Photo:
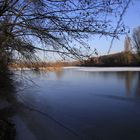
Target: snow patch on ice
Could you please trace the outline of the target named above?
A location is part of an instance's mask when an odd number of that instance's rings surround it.
[[[66,67],[63,69],[74,69],[80,71],[87,71],[91,72],[89,71],[94,72],[102,72],[115,71],[113,72],[117,71],[115,72],[120,71],[120,72],[123,71],[140,71],[140,67]]]

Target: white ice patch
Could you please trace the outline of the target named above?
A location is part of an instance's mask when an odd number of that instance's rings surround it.
[[[89,71],[94,72],[101,72],[116,71],[140,71],[140,67],[68,67],[66,68],[74,69],[80,71],[88,71],[91,72]]]

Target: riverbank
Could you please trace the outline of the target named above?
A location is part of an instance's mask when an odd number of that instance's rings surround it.
[[[15,129],[14,124],[13,124],[7,120],[3,119],[5,120],[1,119],[0,120],[0,131],[1,129],[0,134],[0,140],[15,140]]]
[[[10,100],[12,100],[14,95],[14,89],[12,77],[12,73],[8,70],[6,69],[2,71],[1,69],[0,74],[0,140],[14,140],[15,138],[16,132],[15,127],[11,120],[12,115],[14,114],[14,110],[11,103],[10,104]]]
[[[10,119],[10,114],[13,114],[14,111],[12,110],[10,105],[7,103],[9,102],[3,101],[1,99],[0,104],[0,140],[13,140],[15,139],[16,131],[14,123],[12,123],[12,121]]]

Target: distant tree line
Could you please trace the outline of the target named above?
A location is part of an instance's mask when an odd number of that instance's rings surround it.
[[[139,66],[139,62],[138,59],[139,61],[137,54],[130,53],[128,58],[128,52],[122,52],[120,53],[113,54],[109,55],[106,55],[98,57],[93,57],[89,59],[82,62],[81,65],[84,66],[111,66],[109,67],[114,66]]]

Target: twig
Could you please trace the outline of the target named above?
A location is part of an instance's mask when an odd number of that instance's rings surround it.
[[[119,27],[120,24],[123,18],[124,14],[125,14],[127,9],[129,5],[132,0],[128,0],[128,3],[127,1],[126,5],[123,10],[117,23],[117,25],[114,31],[114,35],[111,41],[109,49],[107,54],[109,54],[111,50],[114,40],[116,37],[115,36]]]

